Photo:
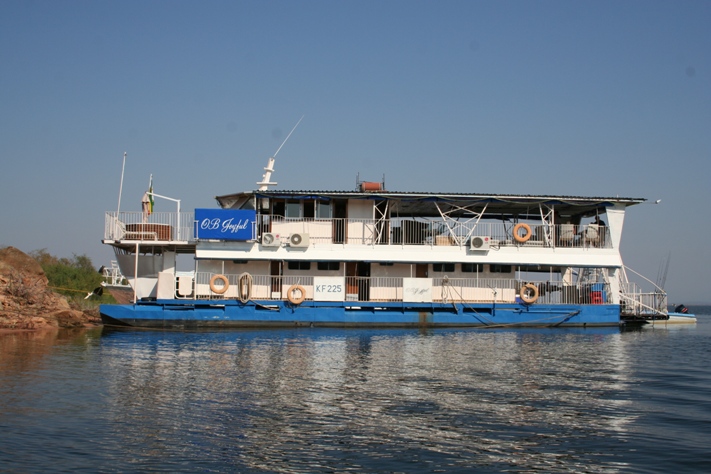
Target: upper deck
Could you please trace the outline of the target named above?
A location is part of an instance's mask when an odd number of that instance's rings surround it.
[[[619,265],[619,245],[625,208],[645,201],[632,198],[599,198],[563,196],[476,195],[472,194],[396,193],[379,190],[375,192],[255,191],[216,197],[222,209],[251,212],[250,230],[238,241],[200,238],[193,213],[157,213],[147,216],[139,212],[106,213],[104,242],[119,247],[131,248],[137,244],[168,247],[175,252],[198,252],[200,258],[255,259],[409,261],[483,261],[561,264],[567,258],[571,264],[590,265],[603,257],[602,265]],[[608,221],[596,223],[595,217]]]

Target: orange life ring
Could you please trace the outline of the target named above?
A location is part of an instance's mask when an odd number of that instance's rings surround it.
[[[228,290],[229,286],[229,282],[227,277],[223,275],[219,274],[213,276],[210,281],[210,287],[211,291],[217,294],[224,294]],[[220,279],[223,283],[223,287],[219,288],[215,286],[215,282]]]
[[[514,226],[513,234],[516,241],[520,243],[524,243],[528,241],[531,237],[532,233],[531,229],[529,225],[525,223],[519,223]],[[525,234],[521,236],[519,233],[520,228],[525,230]]]
[[[300,285],[292,285],[287,292],[287,298],[289,302],[295,305],[301,304],[305,299],[306,295],[304,287]],[[300,296],[294,296],[297,291]]]
[[[532,304],[536,302],[538,298],[539,294],[538,287],[530,283],[528,283],[522,287],[520,293],[520,297],[522,301],[528,304]],[[530,295],[528,291],[525,290],[530,290]]]

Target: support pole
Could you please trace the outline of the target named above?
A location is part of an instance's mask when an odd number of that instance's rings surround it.
[[[140,246],[139,242],[136,242],[136,253],[134,267],[134,286],[133,284],[134,293],[133,304],[135,305],[137,301],[137,292],[138,278],[137,274],[138,270],[139,244]]]

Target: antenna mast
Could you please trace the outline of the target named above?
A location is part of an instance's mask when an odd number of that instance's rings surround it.
[[[267,190],[269,186],[275,186],[278,184],[275,182],[270,182],[272,172],[273,174],[274,168],[275,158],[278,153],[303,119],[304,117],[302,114],[302,116],[293,128],[279,147],[273,156],[269,158],[268,165],[264,168],[265,172],[263,175],[263,178],[261,182],[255,183],[260,186],[259,189],[261,191]]]
[[[123,162],[121,176],[119,193],[118,198],[118,203],[117,208],[116,219],[118,220],[119,216],[121,201],[122,191],[124,176],[125,164],[126,160],[127,152],[124,152],[123,158]]]

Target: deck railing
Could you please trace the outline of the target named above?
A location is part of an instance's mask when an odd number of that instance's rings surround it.
[[[463,303],[488,302],[511,303],[519,302],[520,290],[524,284],[534,285],[538,290],[537,304],[603,304],[611,301],[608,285],[601,283],[564,286],[559,282],[538,281],[534,282],[508,279],[478,278],[454,278],[441,277],[432,279],[432,302]],[[404,292],[403,277],[345,277],[346,295],[345,300],[356,302],[392,302],[403,301]],[[250,299],[263,300],[283,300],[287,298],[289,288],[298,285],[304,288],[306,301],[314,299],[314,276],[286,276],[250,275]],[[240,278],[242,274],[227,274],[228,288],[222,293],[217,293],[211,289],[210,281],[216,274],[209,272],[196,272],[193,282],[192,292],[183,290],[178,295],[176,280],[176,298],[193,298],[209,300],[236,299],[240,297]]]
[[[494,247],[520,246],[527,247],[611,248],[611,241],[608,228],[594,224],[576,226],[571,224],[546,225],[529,225],[530,232],[525,239],[516,239],[514,235],[514,225],[502,223],[457,224],[448,228],[438,221],[405,221],[394,219],[380,221],[371,219],[294,219],[271,216],[261,222],[261,233],[268,232],[278,236],[285,242],[289,235],[296,233],[306,233],[313,244],[343,244],[372,246],[381,245],[403,246],[412,245],[469,247],[472,237],[488,237],[489,244]]]
[[[659,290],[651,292],[643,292],[636,283],[630,282],[623,289],[620,295],[621,310],[623,314],[648,315],[666,314],[668,306],[667,294]]]
[[[418,245],[433,246],[454,246],[468,248],[473,237],[488,237],[489,245],[495,248],[516,246],[533,247],[610,248],[611,241],[607,227],[591,224],[576,226],[571,224],[545,225],[528,225],[530,232],[524,242],[517,240],[514,235],[514,225],[509,223],[456,223],[448,227],[439,221],[391,219],[387,220],[361,219],[295,219],[276,216],[258,216],[257,229],[258,240],[266,232],[272,233],[286,244],[289,236],[295,233],[307,233],[312,244],[341,244],[375,246],[383,245],[400,246]],[[121,212],[117,219],[115,212],[106,212],[104,240],[175,241],[192,242],[196,240],[193,213],[187,212],[176,213],[166,212],[154,213],[148,216],[140,212]]]
[[[105,223],[104,240],[154,241],[168,242],[173,241],[186,242],[194,240],[194,218],[192,212],[156,212],[149,215],[139,212],[120,212],[117,219],[116,212],[107,212],[105,216]]]

